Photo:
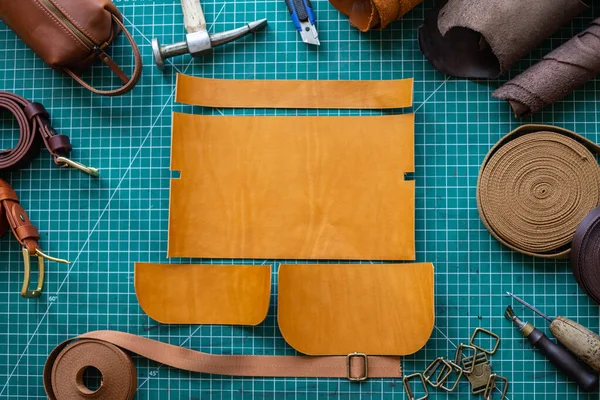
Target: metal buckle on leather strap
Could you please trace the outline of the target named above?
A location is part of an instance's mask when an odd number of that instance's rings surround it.
[[[347,363],[347,378],[349,381],[356,382],[364,381],[368,379],[368,356],[363,353],[354,352],[349,354],[348,354],[346,359]],[[364,375],[357,377],[352,377],[352,359],[355,358],[362,359],[364,367]]]
[[[41,251],[40,249],[36,249],[34,255],[36,255],[38,259],[38,281],[36,289],[32,290],[29,289],[31,268],[31,255],[29,251],[25,246],[22,250],[24,262],[24,280],[20,295],[25,298],[37,298],[41,296],[44,283],[44,276],[45,272],[44,263],[44,259],[56,262],[69,264],[69,261],[49,256]]]

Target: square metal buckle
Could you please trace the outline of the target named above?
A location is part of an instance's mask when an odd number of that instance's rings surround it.
[[[347,380],[355,382],[364,381],[368,379],[368,358],[366,354],[362,353],[355,352],[347,355]],[[351,362],[353,357],[358,357],[362,359],[364,364],[364,375],[359,377],[351,377]]]

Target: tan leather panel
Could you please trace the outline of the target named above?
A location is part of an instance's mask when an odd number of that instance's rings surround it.
[[[355,259],[414,260],[414,181],[404,181],[404,173],[414,171],[414,115],[347,117],[222,117],[176,114],[173,118],[171,169],[181,173],[180,178],[171,180],[168,257],[299,259]]]
[[[310,355],[340,355],[355,352],[380,355],[406,355],[415,353],[428,341],[434,326],[434,266],[430,263],[412,264],[365,264],[281,265],[279,271],[278,294],[278,322],[281,332],[287,343],[300,352]]]
[[[136,263],[134,269],[135,291],[141,307],[150,317],[162,323],[171,324],[216,324],[239,325],[257,325],[265,319],[269,308],[271,280],[271,266],[231,265],[208,265],[204,264],[186,265]]]
[[[364,109],[400,108],[412,107],[413,79],[393,80],[340,81],[334,80],[250,80],[215,79],[200,78],[179,74],[177,78],[177,86],[176,101],[182,103],[203,106],[230,108],[309,108]]]

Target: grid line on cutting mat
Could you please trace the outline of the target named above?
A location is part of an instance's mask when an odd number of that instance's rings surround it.
[[[163,44],[180,41],[184,33],[179,0],[116,0],[141,49],[145,66],[141,82],[131,94],[117,98],[103,98],[88,93],[38,60],[5,26],[0,24],[0,90],[10,90],[47,106],[57,131],[70,135],[74,148],[72,158],[101,169],[101,179],[92,179],[78,172],[56,168],[45,151],[26,169],[2,176],[10,180],[42,234],[41,246],[50,254],[76,261],[71,266],[49,263],[45,291],[40,300],[24,300],[18,294],[22,277],[22,260],[15,240],[6,236],[0,242],[0,398],[45,398],[40,375],[47,355],[60,341],[93,329],[116,329],[203,351],[220,354],[297,354],[283,341],[276,324],[276,284],[266,322],[256,327],[186,326],[160,326],[143,314],[136,300],[133,287],[133,262],[138,261],[165,262],[168,217],[171,111],[226,115],[379,115],[381,111],[315,110],[218,110],[173,104],[175,72],[171,66],[162,74],[153,65],[149,39],[158,36]],[[283,0],[227,1],[202,1],[208,25],[217,33],[266,16],[270,21],[267,30],[216,50],[213,56],[195,60],[183,56],[172,60],[175,68],[196,76],[245,79],[387,79],[414,78],[416,210],[417,260],[435,263],[436,327],[426,348],[402,361],[406,373],[419,372],[435,357],[453,355],[456,344],[467,341],[475,327],[491,328],[503,337],[499,352],[490,358],[494,371],[510,379],[509,400],[538,398],[553,399],[593,399],[581,393],[527,344],[503,317],[507,290],[520,294],[550,315],[568,315],[598,332],[600,312],[579,290],[565,261],[535,260],[509,251],[492,239],[479,220],[474,196],[479,166],[488,150],[501,136],[518,126],[506,104],[489,97],[494,88],[588,25],[600,9],[596,4],[548,40],[499,81],[472,82],[443,76],[432,68],[418,50],[416,31],[431,3],[427,1],[384,30],[364,34],[354,30],[326,0],[313,1],[322,46],[317,50],[304,45],[294,30]],[[336,379],[233,378],[180,372],[137,357],[140,399],[243,398],[404,398],[401,380],[375,379],[359,385]],[[522,121],[561,125],[598,142],[599,116],[596,80],[560,103]],[[0,146],[7,149],[15,144],[15,125],[8,114],[0,111]],[[133,65],[126,42],[121,36],[112,50],[116,60],[127,68]],[[430,399],[468,398],[469,387],[465,380],[451,395],[432,390]],[[94,68],[89,78],[106,85],[115,82],[109,70]],[[548,333],[545,322],[516,306],[517,310]],[[250,264],[267,264],[273,260],[244,260]],[[230,263],[234,260],[202,260],[207,263]],[[172,262],[199,262],[185,259]]]

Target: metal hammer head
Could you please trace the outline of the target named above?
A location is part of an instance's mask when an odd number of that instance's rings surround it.
[[[161,46],[157,38],[153,38],[152,43],[153,53],[157,67],[162,70],[165,65],[165,60],[171,57],[185,54],[189,54],[195,57],[211,53],[213,48],[230,42],[254,32],[267,25],[267,19],[262,19],[248,24],[242,27],[228,31],[211,35],[205,30],[186,34],[186,41],[169,45]]]

